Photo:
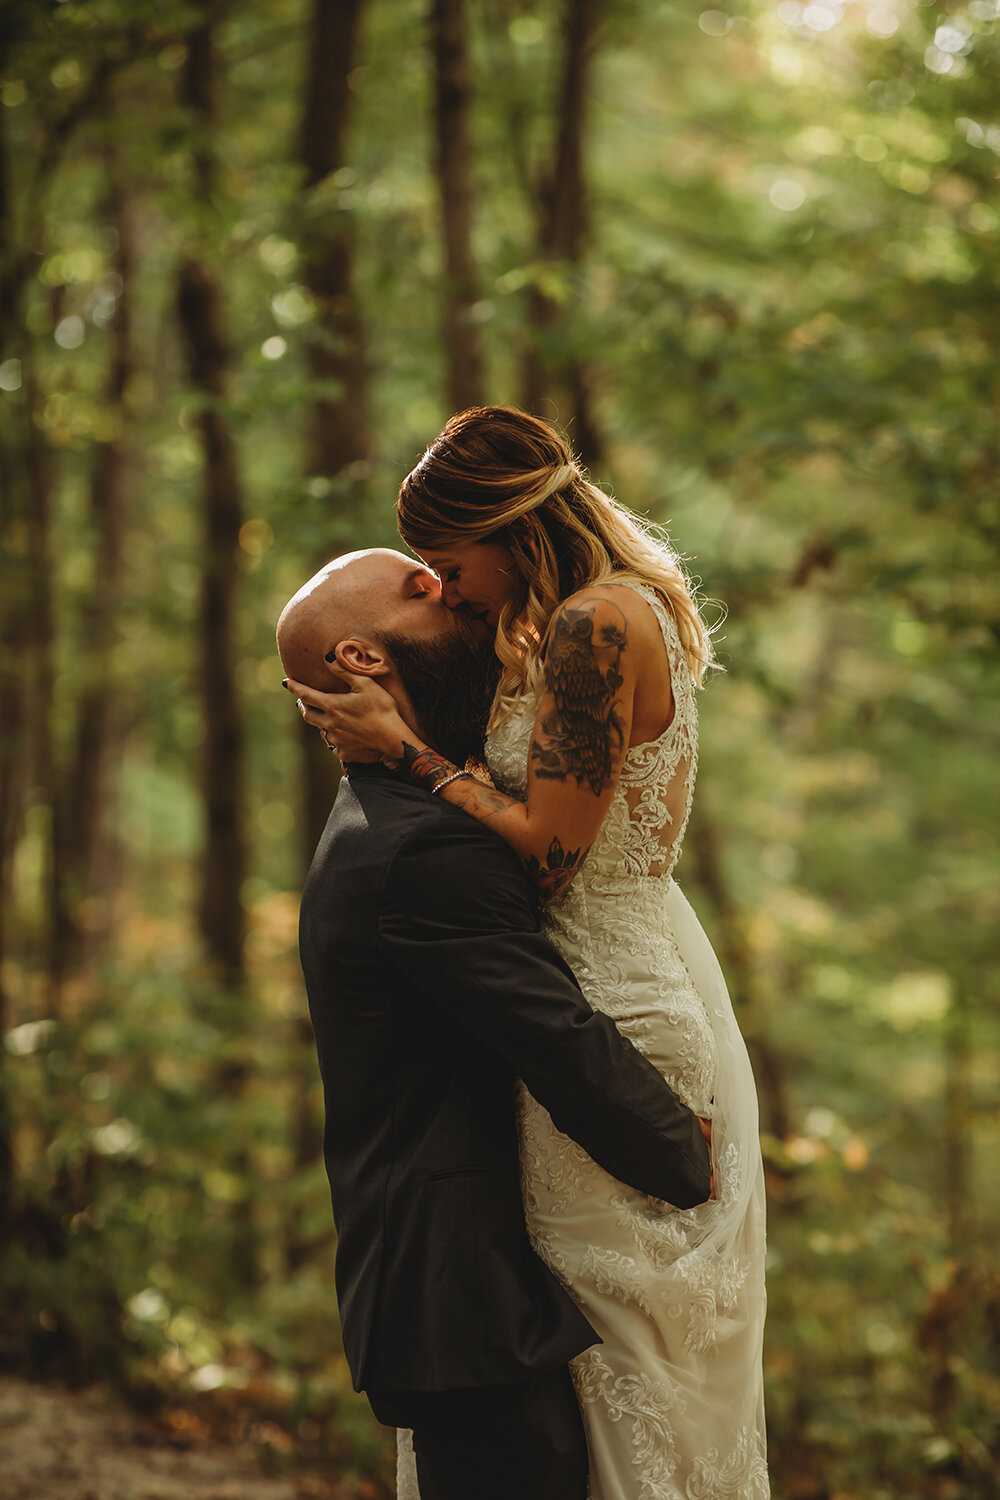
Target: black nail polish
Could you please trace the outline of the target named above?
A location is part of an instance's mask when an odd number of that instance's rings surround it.
[[[288,684],[288,679],[283,677],[282,682],[282,686],[287,688]]]
[[[325,654],[325,659],[328,663],[332,663],[336,658],[336,650],[332,650]]]

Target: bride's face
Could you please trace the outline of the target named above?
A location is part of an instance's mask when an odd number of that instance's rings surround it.
[[[496,627],[502,607],[512,596],[514,589],[515,566],[511,553],[502,544],[486,541],[454,546],[421,554],[423,562],[439,576],[443,601],[450,609],[459,609],[491,627]]]

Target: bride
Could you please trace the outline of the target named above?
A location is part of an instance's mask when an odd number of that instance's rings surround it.
[[[520,1113],[524,1203],[532,1244],[577,1300],[602,1340],[571,1365],[589,1439],[591,1500],[764,1500],[768,1494],[762,1392],[764,1201],[754,1080],[721,973],[704,931],[673,878],[691,806],[697,759],[696,688],[711,657],[708,635],[675,554],[632,515],[587,481],[561,437],[546,423],[513,408],[487,406],[455,415],[401,486],[397,517],[402,538],[439,577],[445,603],[493,628],[502,672],[486,748],[492,787],[421,741],[377,684],[342,672],[350,692],[329,696],[293,683],[305,714],[347,761],[376,758],[407,766],[412,779],[484,822],[516,850],[539,891],[546,933],[570,964],[591,1006],[609,1014],[698,1116],[711,1117],[716,1198],[689,1211],[640,1195],[604,1173],[523,1090]],[[400,1497],[419,1493],[404,1443],[400,1463]]]

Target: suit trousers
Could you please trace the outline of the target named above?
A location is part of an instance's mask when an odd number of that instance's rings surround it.
[[[412,1428],[421,1500],[565,1500],[586,1500],[588,1463],[585,1433],[575,1392],[566,1366],[527,1382],[432,1392],[366,1392],[375,1417],[386,1426]]]

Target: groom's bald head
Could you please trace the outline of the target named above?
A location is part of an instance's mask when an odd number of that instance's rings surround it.
[[[390,549],[378,548],[353,552],[330,561],[294,595],[282,612],[277,625],[277,648],[286,673],[299,682],[326,691],[333,685],[325,656],[348,638],[379,644],[386,635],[399,631],[419,638],[435,639],[453,629],[449,614],[440,601],[440,592],[433,574],[412,559]],[[417,601],[426,601],[419,610],[406,607]]]
[[[295,594],[283,610],[277,628],[278,649],[286,674],[297,682],[325,692],[348,690],[327,659],[335,656],[340,666],[355,674],[374,678],[391,695],[404,718],[420,730],[429,743],[460,765],[481,755],[487,721],[499,671],[491,633],[446,608],[437,575],[412,559],[385,548],[351,553],[327,564]]]

